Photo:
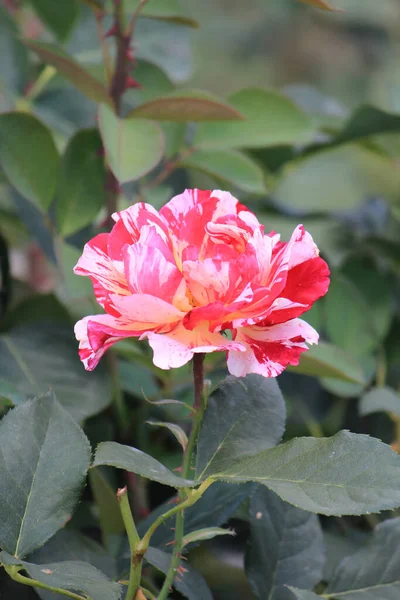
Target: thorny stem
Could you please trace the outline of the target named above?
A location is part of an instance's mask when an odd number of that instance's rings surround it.
[[[204,387],[204,362],[205,354],[201,353],[195,353],[193,357],[194,402],[195,415],[192,429],[187,446],[185,451],[184,462],[182,470],[182,477],[187,479],[190,475],[192,456],[197,439],[201,423],[205,408]],[[181,509],[177,512],[175,527],[174,549],[172,559],[162,587],[157,600],[166,600],[175,577],[179,564],[183,545],[184,525],[184,511],[181,504]],[[184,488],[179,494],[182,500],[186,492]],[[199,492],[204,485],[208,483],[207,487],[212,483],[207,481],[196,491]]]
[[[85,600],[86,596],[79,595],[67,590],[62,589],[49,586],[41,582],[27,577],[20,574],[19,571],[21,567],[14,565],[13,566],[3,565],[6,571],[11,578],[15,581],[24,585],[31,587],[44,589],[57,594],[60,594],[75,600]]]
[[[140,540],[132,515],[129,503],[127,490],[126,486],[117,492],[117,498],[120,504],[121,513],[127,534],[132,559],[131,561],[128,588],[126,595],[126,600],[134,600],[138,589],[140,585],[143,555],[138,556],[137,547]]]

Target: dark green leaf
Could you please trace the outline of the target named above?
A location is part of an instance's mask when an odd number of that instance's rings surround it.
[[[320,600],[321,597],[311,591],[298,589],[293,587],[289,587],[288,589],[290,589],[294,595],[298,600]]]
[[[168,21],[197,28],[198,24],[196,20],[187,15],[186,10],[184,10],[185,2],[180,3],[179,0],[151,0],[151,2],[147,2],[140,11],[140,15],[143,17]],[[139,4],[139,0],[125,0],[125,9],[130,12],[137,10]]]
[[[198,573],[185,561],[180,561],[180,565],[185,569],[184,574],[174,579],[173,585],[181,594],[190,600],[213,600],[213,597],[203,577]],[[149,548],[145,556],[146,560],[157,569],[166,574],[168,571],[172,555],[155,548]]]
[[[0,546],[17,557],[24,557],[49,539],[70,518],[90,462],[91,451],[87,438],[76,423],[51,395],[29,401],[10,411],[0,423],[0,435],[2,442],[2,459],[0,463],[0,512],[2,516],[0,523]]]
[[[123,390],[140,398],[151,398],[159,395],[159,389],[156,384],[155,379],[151,371],[141,364],[140,366],[133,361],[118,360],[118,367],[120,383]]]
[[[72,56],[68,55],[65,51],[54,44],[39,42],[27,39],[23,42],[40,57],[42,61],[55,67],[59,73],[66,78],[87,97],[98,103],[113,104],[107,90],[104,85],[81,66]]]
[[[335,142],[342,143],[355,140],[366,137],[379,134],[400,132],[400,115],[392,114],[370,105],[366,105],[358,108],[345,126],[343,130],[336,139]]]
[[[78,0],[63,0],[63,2],[59,3],[54,2],[54,0],[30,0],[36,13],[45,25],[62,41],[68,36],[79,14],[79,5]]]
[[[199,500],[192,506],[185,510],[185,535],[202,528],[222,525],[231,517],[241,503],[247,499],[254,489],[254,484],[248,484],[236,485],[220,482],[216,482],[208,488]],[[152,545],[164,548],[167,543],[173,540],[175,534],[171,529],[172,521],[170,520],[158,528],[152,537]],[[150,514],[148,518],[141,522],[138,527],[139,534],[143,535],[158,516],[166,512],[172,506],[167,501]]]
[[[400,417],[400,396],[396,391],[388,387],[375,387],[368,391],[360,400],[359,411],[362,416],[373,413],[380,412],[388,412]]]
[[[303,511],[281,500],[275,493],[260,486],[252,497],[250,503],[250,523],[251,529],[249,546],[246,555],[246,573],[255,594],[262,600],[280,600],[283,586],[290,585],[305,587],[312,587],[321,580],[324,557],[324,552],[322,531],[317,517],[311,513]]]
[[[119,119],[109,107],[102,105],[99,112],[99,126],[109,165],[119,182],[123,183],[143,177],[158,164],[164,154],[164,136],[159,126],[154,122],[143,119]]]
[[[243,116],[236,109],[212,94],[197,90],[177,90],[165,96],[157,97],[135,108],[128,114],[128,118],[139,117],[153,119],[179,122],[196,121],[223,121],[242,120]]]
[[[146,454],[135,448],[112,442],[102,442],[97,448],[94,461],[93,466],[106,465],[132,472],[162,484],[177,488],[195,485],[195,482],[184,479],[174,474],[162,464],[151,456]]]
[[[90,374],[85,371],[78,357],[77,346],[70,327],[59,323],[49,323],[39,322],[18,327],[0,336],[0,379],[14,385],[18,392],[26,396],[32,396],[47,392],[49,388],[53,389],[64,408],[78,421],[82,420],[103,410],[111,401],[111,391],[108,378],[103,367]]]
[[[338,599],[343,597],[349,600],[369,600],[374,598],[381,600],[392,600],[398,597],[400,586],[400,518],[388,520],[376,526],[371,541],[364,547],[342,561],[335,571],[329,584],[324,593],[325,597]]]
[[[400,184],[400,174],[392,160],[367,148],[353,144],[344,144],[338,147],[321,150],[296,161],[287,164],[283,171],[274,194],[278,202],[288,209],[292,209],[315,213],[347,211],[357,207],[368,196],[381,195],[390,200],[396,201]]]
[[[151,426],[162,427],[168,429],[178,442],[181,446],[183,450],[185,450],[188,442],[188,439],[186,434],[181,427],[176,424],[172,423],[156,421],[152,420],[149,420],[145,422]]]
[[[59,167],[59,156],[50,131],[39,121],[31,115],[23,113],[14,112],[0,115],[0,164],[11,184],[26,198],[44,210],[47,210],[54,196]]]
[[[105,200],[105,175],[104,160],[101,155],[102,145],[101,139],[97,130],[81,130],[70,140],[63,156],[61,164],[61,171],[56,200],[56,215],[59,230],[65,237],[91,223],[104,205]]]
[[[319,377],[328,377],[340,379],[351,382],[365,384],[365,377],[362,368],[353,357],[334,345],[324,342],[319,342],[319,344],[310,348],[307,352],[302,355],[299,365],[295,367],[289,367],[289,370],[302,374]]]
[[[210,527],[194,531],[184,536],[183,541],[183,546],[215,538],[215,537],[228,535],[235,536],[235,531],[228,529],[224,529],[217,527]]]
[[[119,584],[112,582],[100,571],[90,564],[78,561],[67,561],[56,563],[43,564],[39,565],[23,561],[17,560],[5,552],[0,552],[0,558],[1,562],[6,565],[21,565],[31,578],[44,584],[52,588],[72,591],[85,594],[85,597],[92,598],[96,600],[119,600],[122,593],[122,588]]]
[[[305,510],[328,515],[360,514],[394,508],[400,505],[400,457],[388,446],[375,438],[342,431],[330,438],[297,438],[287,443],[241,460],[223,472],[212,475],[217,479],[234,482],[255,481],[261,483],[274,491],[286,501]]]
[[[0,7],[0,45],[1,67],[0,77],[1,93],[22,93],[28,78],[29,65],[28,54],[25,48],[18,38],[18,31],[15,23],[6,12],[5,8]],[[14,104],[13,99],[10,98],[10,107]]]
[[[199,150],[182,161],[181,166],[188,168],[192,168],[197,169],[215,178],[225,181],[246,192],[261,195],[266,193],[266,179],[265,174],[256,162],[241,152],[233,150],[217,151],[203,151]]]
[[[276,92],[250,88],[237,92],[228,99],[230,105],[246,118],[242,121],[223,123],[209,123],[199,125],[194,140],[194,145],[202,149],[227,149],[244,147],[249,148],[258,148],[278,145],[300,143],[309,141],[313,132],[311,121],[292,101]]]
[[[209,397],[198,440],[197,464],[196,471],[199,479],[224,471],[229,468],[239,460],[258,453],[274,446],[279,442],[284,432],[286,412],[283,397],[275,379],[267,379],[259,375],[252,374],[244,378],[227,377],[217,389]]]

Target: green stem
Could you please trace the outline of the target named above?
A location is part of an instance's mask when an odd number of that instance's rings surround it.
[[[3,565],[6,571],[11,578],[15,581],[21,584],[31,587],[44,589],[54,593],[59,594],[66,596],[75,600],[86,600],[86,596],[82,596],[69,591],[47,585],[41,582],[27,577],[20,574],[18,570],[21,567]]]
[[[184,462],[182,470],[182,478],[187,479],[190,475],[191,464],[193,452],[195,447],[206,404],[206,400],[204,396],[204,362],[205,354],[194,354],[193,361],[194,397],[194,408],[196,412],[190,437],[185,451]],[[175,577],[176,571],[179,565],[183,546],[184,524],[184,511],[181,504],[176,517],[174,545],[174,549],[172,559],[162,587],[157,600],[166,600]],[[180,493],[181,500],[188,491],[184,488]],[[203,486],[199,486],[198,492]]]
[[[140,585],[143,558],[143,554],[138,552],[137,549],[140,539],[132,515],[128,498],[127,488],[125,487],[117,491],[117,498],[120,504],[121,513],[127,534],[130,548],[131,556],[130,574],[129,578],[128,589],[125,598],[127,600],[134,600],[138,589]]]

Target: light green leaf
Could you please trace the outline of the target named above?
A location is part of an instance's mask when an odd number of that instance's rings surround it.
[[[400,505],[400,457],[389,446],[374,438],[342,431],[330,438],[296,438],[289,442],[237,461],[221,473],[213,473],[213,478],[238,483],[246,481],[255,481],[264,485],[278,494],[282,499],[304,510],[328,515],[361,514],[395,508]]]
[[[94,461],[93,466],[106,465],[132,472],[162,484],[177,488],[194,486],[195,482],[178,477],[158,461],[151,456],[135,448],[123,445],[113,442],[102,442],[97,448]]]
[[[202,529],[196,530],[184,536],[183,541],[183,546],[186,546],[192,543],[200,542],[206,540],[212,539],[218,536],[222,536],[229,535],[233,536],[236,535],[234,531],[230,529],[225,529],[218,527],[209,527]]]
[[[266,187],[265,174],[258,164],[241,152],[233,150],[215,151],[204,151],[198,150],[180,163],[183,167],[197,169],[211,176],[229,183],[246,192],[261,195],[266,193]]]
[[[237,92],[228,99],[229,104],[245,117],[244,121],[224,123],[209,123],[199,125],[194,140],[194,146],[203,149],[227,149],[244,147],[249,148],[259,148],[278,145],[304,143],[310,140],[313,133],[313,129],[310,118],[306,115],[288,98],[274,91],[250,88]]]
[[[68,36],[79,14],[79,5],[78,0],[64,0],[60,3],[55,3],[54,0],[30,0],[36,13],[44,24],[62,41]]]
[[[108,536],[124,534],[125,529],[121,514],[119,503],[116,496],[116,492],[112,488],[100,468],[96,468],[89,471],[89,478],[91,490],[99,513],[99,520],[103,543],[107,548]]]
[[[42,61],[55,67],[59,73],[66,78],[78,89],[86,96],[95,102],[108,104],[112,107],[112,101],[104,85],[81,66],[73,57],[69,55],[62,49],[54,44],[39,42],[25,38],[24,43],[28,47],[40,57]]]
[[[198,24],[197,21],[190,17],[184,9],[185,2],[179,2],[179,0],[151,0],[151,2],[147,2],[140,11],[140,15],[143,17],[160,20],[168,21],[197,28]],[[139,5],[139,0],[125,0],[125,10],[131,12],[136,11]]]
[[[341,561],[333,574],[328,586],[324,592],[324,597],[338,599],[345,598],[349,600],[368,600],[372,599],[387,600],[392,600],[398,597],[400,589],[400,518],[395,518],[384,521],[375,527],[371,541],[367,545]]]
[[[2,459],[0,463],[0,512],[2,516],[0,523],[0,546],[8,552],[18,557],[23,557],[44,543],[70,518],[90,463],[90,445],[84,433],[52,395],[29,401],[10,411],[0,423],[0,435],[2,442]]]
[[[307,587],[314,587],[321,579],[324,560],[324,548],[322,530],[317,517],[311,513],[303,511],[283,501],[273,492],[260,485],[250,500],[250,535],[245,558],[246,575],[253,590],[258,598],[272,600],[280,600],[284,590],[283,586],[292,585]]]
[[[299,365],[295,367],[288,367],[288,370],[302,374],[319,377],[328,377],[340,379],[354,383],[365,384],[365,377],[362,368],[353,357],[334,345],[324,342],[319,342],[318,346],[313,346],[306,352],[301,357]]]
[[[322,213],[334,211],[348,211],[358,206],[368,196],[384,196],[386,199],[396,201],[400,184],[400,173],[392,160],[367,148],[353,144],[344,144],[338,147],[321,150],[289,164],[283,169],[282,175],[274,192],[274,198],[286,208],[310,212]]]
[[[169,430],[181,446],[184,451],[185,451],[188,441],[187,435],[186,434],[181,427],[173,423],[163,422],[151,420],[147,420],[146,423],[153,426],[165,428]]]
[[[77,421],[82,420],[103,410],[111,401],[111,391],[108,377],[103,366],[92,374],[85,371],[78,357],[77,343],[73,335],[71,326],[58,323],[36,322],[17,327],[0,336],[0,378],[14,386],[20,394],[30,397],[48,392],[49,388],[54,390],[61,404]]]
[[[101,139],[97,130],[80,130],[70,140],[63,156],[61,166],[61,171],[56,200],[56,214],[59,231],[66,236],[90,224],[104,205],[105,191],[105,177],[104,160],[101,154],[102,144]]]
[[[54,196],[59,167],[59,156],[54,142],[50,132],[41,122],[31,115],[23,113],[14,112],[0,115],[0,165],[12,185],[26,198],[43,210],[47,210]]]
[[[194,570],[186,561],[180,561],[179,565],[185,569],[183,578],[175,577],[173,585],[181,594],[190,600],[213,600],[213,597],[208,587],[206,582],[201,575]],[[145,559],[154,567],[165,574],[168,572],[172,555],[155,548],[150,547],[145,555]]]
[[[92,598],[96,600],[119,600],[122,593],[122,587],[117,583],[111,582],[107,576],[90,564],[74,560],[56,563],[44,564],[38,565],[16,559],[5,552],[0,552],[0,561],[5,565],[21,565],[31,578],[44,584],[55,590],[59,589],[72,591],[84,594],[81,599]]]
[[[400,115],[392,114],[370,105],[365,105],[358,108],[351,116],[349,120],[346,124],[343,130],[336,139],[335,142],[343,143],[379,134],[400,132]]]
[[[217,389],[210,395],[202,423],[198,443],[196,474],[201,479],[229,469],[236,463],[247,456],[256,454],[279,443],[284,431],[286,411],[282,395],[275,379],[267,379],[259,375],[252,374],[244,378],[227,377]]]
[[[396,391],[388,387],[375,387],[370,390],[361,398],[359,406],[359,411],[362,416],[378,412],[388,412],[400,417],[400,396]]]
[[[143,119],[119,119],[109,107],[102,105],[99,111],[99,126],[109,164],[114,174],[120,183],[136,180],[145,175],[159,163],[164,153],[164,139],[162,131],[156,123]]]
[[[329,291],[325,300],[326,330],[331,341],[337,346],[354,356],[363,356],[371,352],[379,342],[379,336],[375,330],[373,320],[369,313],[369,306],[353,283],[341,274],[333,273],[331,279]]]
[[[196,121],[208,121],[243,120],[243,116],[236,109],[212,94],[199,90],[185,90],[181,89],[172,92],[165,96],[157,97],[138,106],[129,113],[127,118],[139,117],[153,119],[179,122]]]

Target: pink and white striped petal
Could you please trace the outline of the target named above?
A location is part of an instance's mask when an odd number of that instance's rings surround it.
[[[235,339],[246,347],[246,352],[229,351],[228,356],[228,369],[231,374],[241,378],[250,373],[256,373],[268,377],[276,377],[289,365],[298,365],[301,353],[308,349],[307,344],[316,344],[318,340],[318,333],[307,323],[299,319],[294,319],[285,323],[268,327],[255,326],[238,329]]]
[[[159,334],[152,332],[145,333],[140,339],[147,338],[154,353],[153,360],[154,364],[158,367],[165,370],[173,368],[178,368],[184,365],[192,359],[195,353],[208,353],[216,351],[223,351],[234,350],[238,353],[245,351],[245,346],[237,341],[229,340],[219,333],[211,333],[204,324],[191,331],[186,329],[180,322],[171,332],[164,334]]]

